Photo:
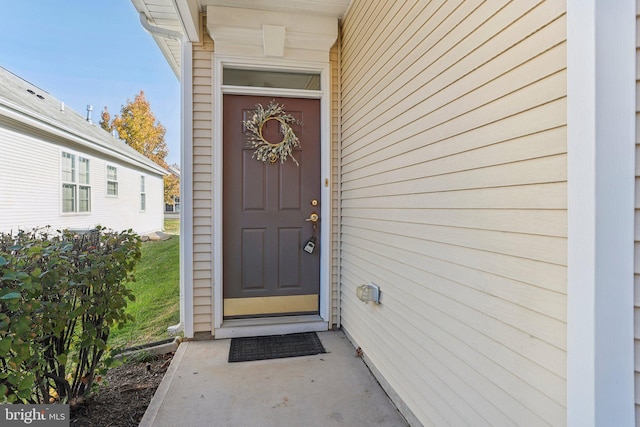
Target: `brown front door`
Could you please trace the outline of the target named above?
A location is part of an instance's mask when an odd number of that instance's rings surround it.
[[[315,232],[319,242],[311,255],[302,249],[313,233],[312,223],[306,220],[313,212],[320,214],[320,101],[313,99],[280,98],[232,95],[223,95],[223,289],[224,318],[232,318],[315,313],[319,311],[319,243],[320,221]],[[300,146],[292,152],[299,166],[289,157],[285,162],[263,162],[251,157],[255,151],[248,145],[243,120],[251,119],[257,103],[265,107],[272,101],[284,106],[284,111],[297,119],[301,124],[291,126],[300,141]],[[270,120],[265,123],[263,134],[267,141],[274,143],[282,140],[278,120]]]

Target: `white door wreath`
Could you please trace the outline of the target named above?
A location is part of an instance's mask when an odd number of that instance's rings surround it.
[[[300,146],[300,142],[290,125],[293,124],[301,124],[291,115],[284,112],[284,106],[271,101],[265,109],[261,104],[257,104],[252,118],[243,122],[245,128],[249,131],[247,137],[249,146],[255,150],[252,157],[260,161],[274,163],[279,159],[282,164],[290,156],[296,165],[299,166],[299,164],[292,154],[293,149]],[[280,131],[283,136],[282,140],[276,143],[272,143],[266,140],[263,135],[263,127],[269,120],[275,120],[279,122],[280,127]]]

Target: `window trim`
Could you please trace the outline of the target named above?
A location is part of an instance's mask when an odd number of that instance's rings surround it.
[[[61,215],[84,215],[91,214],[91,158],[69,150],[60,150],[60,207]],[[71,189],[71,210],[65,210],[65,189]],[[67,165],[65,159],[70,159],[70,170],[65,168]],[[83,191],[86,191],[86,199],[80,200]],[[81,165],[86,165],[86,170],[81,171]],[[83,204],[86,204],[86,209],[81,209]]]
[[[140,212],[146,212],[146,188],[145,175],[141,175],[140,178]]]
[[[106,197],[115,198],[119,197],[119,190],[118,171],[118,167],[113,165],[107,164],[106,167],[106,188],[105,195]],[[111,183],[115,184],[115,194],[110,194],[110,189],[109,184]],[[114,177],[112,180],[109,173],[110,169],[114,171]]]
[[[77,213],[91,213],[91,166],[89,158],[78,155],[78,169],[77,208]],[[88,190],[86,200],[82,199],[83,190]],[[83,209],[83,203],[87,204],[86,210]],[[86,165],[86,169],[83,170],[82,164]]]
[[[76,155],[72,153],[64,151],[61,151],[60,158],[60,171],[61,181],[60,185],[61,193],[61,212],[64,214],[72,214],[77,212],[77,193],[76,172]],[[70,211],[66,209],[67,204],[65,196],[69,188],[71,191],[71,197],[70,199],[71,207]]]

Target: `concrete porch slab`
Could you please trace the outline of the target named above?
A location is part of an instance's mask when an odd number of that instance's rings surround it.
[[[407,426],[406,422],[389,399],[361,359],[356,357],[354,348],[341,331],[317,333],[327,353],[319,355],[251,362],[227,363],[230,340],[182,342],[140,425],[144,427],[183,426],[319,426],[345,425],[354,426]]]

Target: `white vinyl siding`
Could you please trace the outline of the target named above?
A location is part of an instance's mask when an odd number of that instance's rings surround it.
[[[3,166],[0,170],[3,186],[2,214],[0,218],[0,232],[6,232],[50,226],[55,229],[89,229],[99,225],[119,231],[131,228],[138,233],[143,234],[159,230],[163,228],[163,180],[160,174],[146,174],[147,210],[146,215],[139,212],[140,183],[139,178],[142,170],[96,152],[83,152],[67,149],[68,141],[26,127],[0,117],[0,139],[3,145],[2,155]],[[106,197],[106,178],[107,163],[118,168],[120,182],[118,198]],[[63,184],[91,188],[77,197],[69,213],[63,212],[64,198],[63,194]],[[90,168],[80,176],[78,158],[88,159]],[[91,207],[90,211],[77,214],[83,199]],[[75,165],[72,169],[70,158],[64,159],[62,152],[75,156]],[[70,178],[75,173],[75,181]],[[62,166],[66,160],[68,166]]]
[[[193,45],[193,198],[193,311],[194,333],[212,333],[213,329],[213,215],[212,136],[212,78],[213,41],[205,35],[202,45]]]
[[[118,196],[118,178],[117,167],[109,165],[107,165],[107,196]]]
[[[343,23],[342,44],[341,200],[341,324],[409,410],[423,425],[564,425],[566,421],[566,39],[564,2],[448,1],[427,2],[413,1],[398,2],[354,0]],[[355,295],[355,287],[372,281],[381,287],[381,305],[363,304]]]

